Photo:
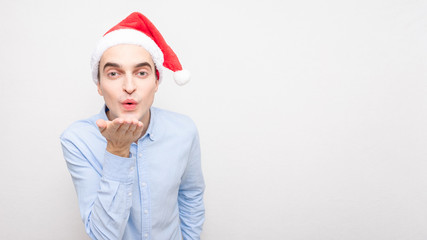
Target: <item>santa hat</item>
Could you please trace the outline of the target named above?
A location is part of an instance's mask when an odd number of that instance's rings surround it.
[[[174,72],[174,80],[179,85],[185,85],[190,79],[190,71],[183,69],[176,55],[170,47],[169,47],[160,33],[156,28],[145,16],[138,12],[134,12],[115,26],[105,33],[98,43],[91,59],[92,76],[95,83],[97,84],[99,80],[98,77],[99,62],[103,54],[108,48],[121,44],[133,44],[141,46],[150,53],[159,75],[159,81],[161,81],[163,74],[163,69],[166,68]]]

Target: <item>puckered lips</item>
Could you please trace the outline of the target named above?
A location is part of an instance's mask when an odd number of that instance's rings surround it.
[[[127,99],[121,103],[123,108],[128,111],[131,111],[136,109],[137,103],[135,100],[131,99]]]

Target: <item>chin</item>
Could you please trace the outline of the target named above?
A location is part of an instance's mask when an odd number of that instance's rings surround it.
[[[138,114],[134,113],[123,112],[125,113],[121,113],[120,116],[121,118],[128,119],[138,119],[138,120],[143,117]]]
[[[120,115],[120,117],[124,118],[127,119],[125,118],[136,119],[142,121],[142,119],[145,114],[140,112],[122,112]]]

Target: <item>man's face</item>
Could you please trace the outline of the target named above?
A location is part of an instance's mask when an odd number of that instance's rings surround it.
[[[99,66],[99,75],[98,92],[103,98],[110,111],[106,113],[110,121],[118,117],[126,119],[135,119],[147,123],[149,119],[149,109],[153,102],[155,94],[158,88],[158,81],[156,77],[154,64],[150,54],[143,48],[137,45],[121,44],[110,48],[106,50],[101,58]]]

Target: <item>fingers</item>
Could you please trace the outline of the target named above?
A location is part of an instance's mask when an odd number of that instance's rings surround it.
[[[128,130],[131,125],[132,121],[132,120],[125,119],[124,121],[123,119],[123,121],[117,130],[120,134],[125,134]]]
[[[133,133],[137,127],[137,125],[138,121],[136,120],[131,120],[130,123],[129,128],[127,130],[128,133],[133,134]]]
[[[130,133],[134,135],[132,136],[139,137],[137,138],[141,137],[141,136],[143,129],[143,123],[140,121],[135,120],[133,123],[133,127],[132,131],[129,130]]]
[[[142,132],[143,132],[144,126],[142,122],[141,121],[137,121],[136,128],[134,132],[134,135],[139,136],[137,137],[141,136]]]
[[[143,131],[143,126],[144,126],[142,122],[135,119],[129,119],[117,118],[111,121],[106,121],[102,119],[97,120],[96,123],[102,135],[109,141],[117,142],[116,144],[124,143],[129,142],[133,142],[140,138]]]
[[[111,132],[115,132],[120,128],[124,121],[124,120],[120,118],[117,118],[110,122],[110,123],[108,127]]]
[[[96,124],[98,127],[101,133],[107,128],[107,123],[106,121],[102,119],[98,119],[96,122]]]
[[[131,120],[129,120],[129,126],[127,130],[126,129],[126,134],[130,134],[137,137],[140,137],[141,134],[143,129],[143,123],[135,119]]]
[[[143,123],[135,119],[118,119],[113,121],[115,127],[110,130],[114,131],[114,130],[121,133],[122,134],[132,134],[137,130],[141,130],[139,129],[143,127]]]

